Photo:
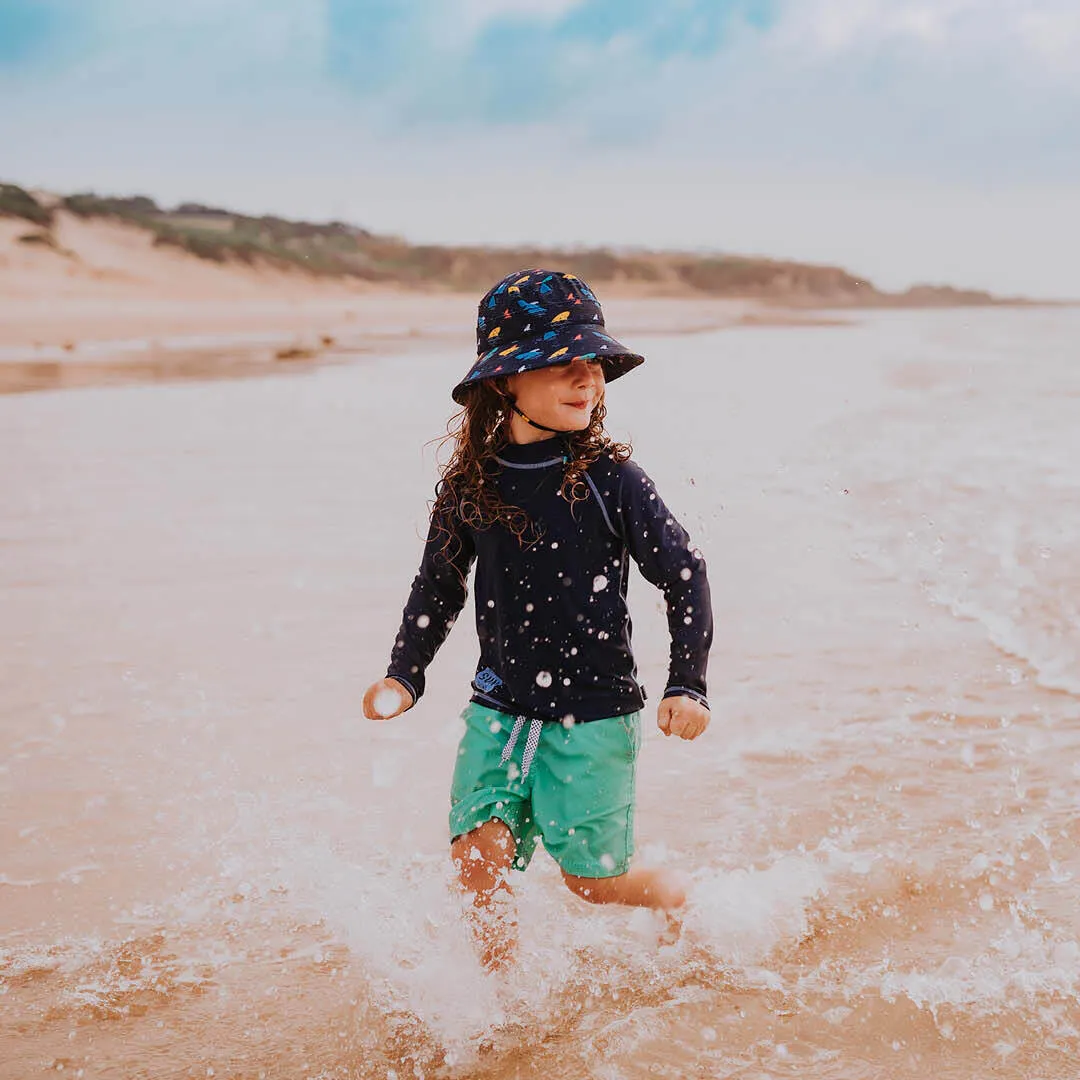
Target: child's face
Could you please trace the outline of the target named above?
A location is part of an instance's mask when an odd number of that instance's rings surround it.
[[[588,427],[593,410],[604,394],[605,380],[600,361],[576,359],[568,363],[551,366],[508,376],[507,388],[514,397],[518,407],[532,419],[546,426],[560,430],[583,430]]]

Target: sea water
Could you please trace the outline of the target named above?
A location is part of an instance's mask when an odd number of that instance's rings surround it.
[[[1074,1077],[1080,1044],[1080,663],[1080,312],[1064,308],[858,314],[848,326],[744,329],[640,340],[648,364],[608,389],[609,419],[707,557],[717,630],[709,671],[712,726],[692,744],[663,737],[652,721],[668,654],[662,597],[639,576],[630,585],[639,669],[650,694],[639,774],[638,859],[682,868],[693,880],[682,938],[670,944],[649,912],[594,908],[571,896],[544,854],[515,882],[522,943],[519,967],[496,978],[481,971],[464,928],[447,855],[448,786],[477,647],[467,610],[431,669],[427,694],[413,712],[383,724],[361,718],[362,690],[382,674],[421,549],[440,433],[469,357],[445,352],[374,358],[297,377],[23,395],[0,400],[0,1077],[211,1077]]]

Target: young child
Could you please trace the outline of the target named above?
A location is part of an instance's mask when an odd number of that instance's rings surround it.
[[[450,460],[437,487],[426,545],[385,677],[368,688],[362,706],[369,719],[388,719],[413,706],[425,690],[425,671],[466,601],[466,577],[475,558],[475,603],[480,656],[452,783],[450,819],[451,851],[464,891],[471,899],[472,923],[485,967],[496,969],[512,957],[516,942],[508,870],[525,868],[541,838],[572,892],[590,902],[644,906],[672,913],[686,902],[680,876],[660,869],[632,868],[635,769],[645,693],[637,682],[626,599],[629,558],[665,594],[671,638],[669,678],[656,717],[664,734],[696,739],[709,724],[705,677],[713,623],[705,563],[625,446],[605,434],[605,385],[644,362],[607,333],[599,302],[586,284],[572,274],[527,269],[505,277],[481,299],[477,326],[478,360],[451,394],[462,409]]]

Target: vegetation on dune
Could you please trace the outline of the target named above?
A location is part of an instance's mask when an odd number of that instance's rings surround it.
[[[355,244],[339,242],[320,236],[311,237],[304,240],[234,221],[232,229],[227,231],[165,221],[153,221],[146,226],[153,231],[155,245],[176,247],[198,257],[217,262],[237,261],[252,265],[262,263],[286,267],[295,267],[316,275],[343,277],[348,276],[371,280],[392,280],[392,275],[377,268]]]
[[[375,265],[363,245],[374,238],[368,231],[339,222],[319,224],[291,221],[275,216],[253,217],[197,203],[183,203],[174,210],[164,210],[148,197],[111,198],[87,193],[65,197],[62,207],[83,218],[100,217],[132,224],[153,233],[154,245],[178,248],[200,258],[220,263],[233,261],[253,265],[261,263],[301,269],[314,275],[349,276],[370,280],[393,280],[392,273]]]
[[[49,228],[53,220],[53,211],[44,206],[26,190],[14,184],[0,183],[0,216],[5,216],[23,219],[44,228]]]
[[[59,250],[56,240],[51,231],[46,230],[41,232],[24,234],[17,237],[17,242],[24,245],[31,246],[42,246],[54,250]]]
[[[754,259],[736,256],[706,257],[682,262],[678,268],[680,279],[703,292],[742,295],[798,294],[813,297],[826,297],[844,294],[856,295],[861,288],[872,294],[875,290],[872,286],[839,268],[765,259]]]
[[[998,302],[992,294],[983,290],[958,289],[947,285],[916,284],[896,297],[897,301],[913,306],[969,306],[990,304]]]
[[[652,285],[665,279],[662,255],[619,255],[604,249],[569,250],[528,247],[503,248],[409,245],[399,241],[386,240],[379,243],[369,243],[366,248],[379,265],[390,268],[399,279],[444,284],[455,289],[484,290],[509,271],[524,267],[549,265],[568,268],[592,283],[635,282]]]
[[[247,216],[197,202],[182,203],[173,210],[164,210],[146,196],[117,198],[78,193],[63,200],[63,207],[83,217],[98,216],[124,221],[153,232],[155,244],[181,249],[197,257],[221,263],[236,262],[298,268],[311,274],[413,285],[434,284],[456,289],[481,290],[513,268],[548,264],[568,267],[592,282],[663,286],[667,291],[720,296],[779,296],[795,292],[818,299],[876,291],[840,269],[734,256],[702,256],[649,252],[617,253],[607,249],[564,250],[525,246],[509,248],[415,245],[340,222],[317,224],[271,216]]]
[[[163,213],[154,200],[146,196],[118,197],[101,197],[91,193],[80,193],[64,197],[61,202],[63,208],[81,217],[112,217],[141,224],[145,221]]]
[[[181,203],[173,212],[178,215],[198,215],[208,217],[223,217],[227,218],[232,216],[229,211],[194,202]]]
[[[995,303],[987,293],[923,285],[898,295],[885,293],[841,268],[725,254],[544,248],[533,246],[497,247],[412,244],[338,221],[316,223],[289,220],[274,215],[250,216],[197,202],[184,202],[170,211],[148,196],[110,197],[83,192],[60,199],[59,207],[82,218],[107,218],[149,231],[156,246],[175,248],[199,258],[223,264],[267,265],[322,276],[415,286],[434,286],[475,292],[517,268],[550,265],[568,269],[597,284],[637,285],[648,291],[670,295],[755,298],[810,305],[886,305],[923,306]],[[49,230],[54,214],[21,188],[5,183],[0,186],[0,213],[24,218]]]

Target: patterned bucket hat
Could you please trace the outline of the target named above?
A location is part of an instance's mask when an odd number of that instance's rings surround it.
[[[572,274],[531,268],[507,275],[483,297],[479,305],[477,327],[477,360],[464,379],[453,388],[452,397],[459,404],[465,404],[467,387],[483,380],[569,362],[575,359],[600,359],[607,383],[612,381],[644,362],[644,357],[627,348],[606,332],[603,314],[597,298],[584,281]]]

